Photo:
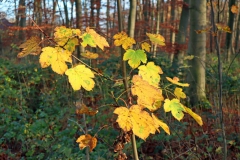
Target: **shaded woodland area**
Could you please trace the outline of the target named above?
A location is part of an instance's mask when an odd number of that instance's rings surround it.
[[[173,159],[211,159],[240,159],[240,38],[240,0],[110,0],[2,0],[0,11],[0,147],[0,159],[86,159],[95,160],[115,159],[119,160],[130,159],[150,160]],[[124,106],[128,107],[137,101],[130,91],[133,84],[132,80],[133,74],[138,74],[136,70],[128,66],[127,62],[123,61],[124,49],[117,47],[114,41],[114,35],[122,31],[126,32],[128,36],[135,39],[137,43],[129,48],[140,48],[141,43],[149,41],[146,33],[159,34],[165,38],[164,46],[150,43],[150,49],[146,52],[148,60],[161,67],[162,73],[160,83],[164,99],[176,97],[173,87],[165,77],[178,77],[183,82],[191,85],[182,89],[187,96],[180,101],[202,117],[203,125],[198,125],[193,118],[186,114],[182,120],[178,121],[168,113],[163,111],[164,101],[160,105],[160,109],[153,112],[168,125],[171,131],[170,135],[166,134],[162,128],[160,133],[151,134],[145,141],[134,135],[132,131],[124,132],[116,121],[117,117],[113,112],[117,107]],[[68,67],[82,63],[94,72],[95,88],[89,92],[83,89],[74,92],[66,76],[57,74],[49,68],[42,68],[39,62],[39,55],[43,47],[54,46],[55,27],[65,26],[72,29],[80,29],[83,34],[88,26],[105,38],[109,45],[102,50],[98,47],[87,46],[83,47],[81,39],[72,54],[74,58],[72,63]],[[89,146],[80,151],[81,146],[76,141],[79,136],[85,134],[90,134],[96,138],[97,142],[96,149],[89,142]],[[33,52],[21,52],[26,48],[20,45],[34,36],[39,38],[39,53]],[[82,55],[88,52],[97,53],[99,57],[90,59]],[[87,112],[79,113],[84,103],[88,108]]]

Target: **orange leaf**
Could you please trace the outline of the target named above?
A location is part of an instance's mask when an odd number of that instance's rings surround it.
[[[88,107],[84,104],[82,102],[81,107],[80,109],[76,109],[76,114],[86,114],[92,116],[94,115],[99,111],[95,110],[95,111],[88,108],[90,107]]]
[[[90,152],[92,152],[92,150],[96,147],[97,141],[97,139],[96,138],[91,136],[92,135],[87,134],[85,135],[81,135],[76,141],[78,144],[79,142],[79,147],[81,150],[88,146],[90,148]]]
[[[99,55],[96,53],[91,52],[87,50],[85,51],[87,52],[81,53],[81,57],[82,56],[88,59],[97,59]]]
[[[187,83],[181,83],[179,82],[179,78],[177,77],[172,78],[174,79],[167,77],[166,78],[167,80],[174,84],[184,87],[188,87],[190,85]]]
[[[196,30],[194,31],[198,34],[209,32],[211,30],[212,26],[208,27],[204,29],[200,30]]]
[[[144,50],[148,52],[150,52],[150,47],[151,47],[149,43],[145,42],[144,41],[141,45],[142,50]]]
[[[226,25],[220,23],[216,23],[216,27],[221,31],[222,31],[226,32],[231,33],[230,27],[229,27]]]
[[[155,111],[157,109],[161,106],[161,101],[165,100],[164,99],[164,97],[162,95],[162,90],[155,87],[151,85],[146,81],[141,78],[140,76],[136,75],[134,75],[132,79],[132,82],[135,84],[131,87],[131,91],[133,95],[137,95],[138,97],[137,101],[138,105],[143,106],[147,108],[151,111]]]
[[[234,5],[231,6],[231,11],[233,14],[237,14],[238,12],[238,6]]]

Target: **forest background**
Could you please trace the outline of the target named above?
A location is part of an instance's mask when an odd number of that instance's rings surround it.
[[[23,0],[17,1],[5,0],[1,2],[0,20],[0,99],[0,159],[113,159],[136,158],[132,153],[131,143],[123,143],[123,134],[116,122],[116,115],[112,114],[116,106],[116,100],[125,92],[121,68],[121,49],[115,46],[113,36],[119,32],[122,24],[122,29],[139,43],[147,39],[146,33],[161,34],[165,39],[165,45],[159,46],[152,44],[147,54],[148,58],[161,67],[165,76],[172,77],[178,77],[180,81],[189,83],[190,87],[184,90],[188,96],[184,100],[184,104],[202,117],[204,125],[200,126],[187,115],[179,122],[174,119],[166,113],[158,110],[158,113],[171,129],[171,134],[167,135],[162,131],[154,135],[149,136],[146,141],[136,138],[139,159],[217,159],[221,158],[240,159],[240,153],[240,79],[239,59],[240,49],[239,36],[240,28],[239,0],[216,0],[212,1],[186,0],[134,0],[130,1],[110,0]],[[30,55],[19,55],[23,47],[18,47],[33,36],[39,37],[42,41],[41,48],[51,45],[48,40],[54,37],[55,27],[64,25],[68,28],[77,28],[82,31],[89,27],[93,29],[107,40],[110,45],[103,51],[98,48],[78,46],[72,54],[102,75],[97,77],[95,81],[97,87],[90,92],[83,90],[73,91],[66,77],[55,73],[47,68],[43,70],[39,64],[39,56]],[[81,128],[86,132],[96,136],[98,143],[91,153],[89,149],[80,150],[76,140],[83,132]],[[92,111],[99,112],[92,116],[86,114],[79,113],[79,104],[83,103]],[[94,60],[82,55],[88,51],[92,53],[98,53],[98,57]],[[134,71],[128,67],[128,79]],[[161,78],[161,84],[168,84],[168,80]],[[74,63],[79,63],[77,59]]]

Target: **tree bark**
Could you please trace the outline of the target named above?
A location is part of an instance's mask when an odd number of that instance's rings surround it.
[[[64,0],[63,1],[64,11],[65,15],[65,19],[66,25],[65,23],[66,27],[69,27],[70,23],[68,13],[68,9],[67,2]]]
[[[171,16],[170,21],[172,25],[173,29],[175,28],[175,26],[174,22],[176,18],[176,5],[175,7],[176,0],[171,0]],[[175,37],[176,35],[174,30],[173,30],[172,31],[170,35],[170,39],[171,47],[174,48],[175,41]],[[173,62],[174,54],[175,53],[170,53],[169,58],[171,63]]]
[[[124,51],[122,47],[121,50],[121,60],[120,58],[121,64],[122,73],[124,88],[127,101],[128,100],[130,99],[130,94],[128,81],[127,76],[126,62],[124,61],[123,60]],[[129,35],[130,33],[133,37],[134,35],[134,30],[131,30],[135,28],[136,12],[136,0],[131,0],[130,3],[130,14],[129,18],[130,22],[129,26]],[[123,31],[122,16],[122,11],[121,0],[117,0],[118,19],[118,26],[119,32],[121,32]],[[134,160],[138,160],[138,156],[136,143],[135,136],[136,135],[132,134],[131,139],[133,154]],[[135,11],[131,11],[132,10],[131,8],[135,9]],[[133,21],[135,22],[131,24],[132,21],[133,22]]]
[[[194,55],[194,58],[191,60],[189,60],[190,70],[189,68],[190,73],[188,74],[187,79],[190,85],[188,95],[190,95],[190,103],[192,106],[196,106],[201,102],[206,101],[205,86],[205,70],[206,48],[206,34],[198,34],[194,31],[199,30],[200,30],[206,27],[206,1],[204,0],[198,1],[200,0],[193,0],[191,1],[190,20],[190,36],[188,52],[189,55]]]
[[[157,0],[157,17],[156,30],[156,34],[159,34],[160,25],[160,21],[161,11],[160,12],[161,8],[160,10],[161,3],[162,1],[161,0]],[[156,58],[157,52],[157,45],[154,45],[153,50],[153,58]]]
[[[24,27],[26,27],[26,7],[25,0],[20,0],[19,2],[18,13],[19,17],[20,15],[20,20],[18,25],[23,28]],[[25,39],[25,37],[24,30],[20,30],[19,33],[19,39],[20,39],[24,41]]]
[[[233,39],[232,33],[227,33],[226,40],[227,55],[226,59],[227,57],[227,62],[230,62],[232,53],[232,37]],[[231,11],[231,6],[235,4],[236,0],[229,0],[228,6],[229,8],[229,13],[228,26],[230,27],[231,31],[233,31],[234,21],[234,15]]]
[[[179,67],[183,65],[183,59],[185,51],[186,43],[187,34],[187,30],[189,22],[189,6],[188,8],[189,2],[191,0],[184,0],[183,3],[181,15],[180,19],[179,28],[178,32],[176,36],[176,46],[173,60],[172,67],[174,71],[174,73],[181,73],[181,71]]]
[[[134,37],[135,28],[136,18],[137,4],[137,0],[130,0],[130,9],[128,25],[128,31],[129,37],[135,38]],[[135,135],[133,134],[132,133],[131,140],[133,150],[133,154],[134,160],[138,160],[139,159],[138,156],[136,142]],[[124,78],[125,90],[127,91],[129,88],[128,82],[126,74],[126,69],[124,70],[125,74]],[[128,91],[127,95],[128,93],[128,99],[130,98],[130,94]],[[127,63],[125,62],[124,62],[125,64]]]
[[[82,16],[82,7],[81,0],[75,0],[76,14],[76,28],[77,28],[81,30],[82,28],[82,18],[81,20]],[[80,58],[81,53],[85,52],[84,51],[84,47],[81,46],[81,44],[78,48],[77,46],[77,57]]]

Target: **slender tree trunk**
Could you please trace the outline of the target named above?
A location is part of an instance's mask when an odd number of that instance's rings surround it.
[[[96,3],[97,16],[96,19],[96,28],[100,30],[100,14],[101,4],[101,0],[98,0]]]
[[[82,4],[81,0],[75,0],[76,14],[76,28],[80,29],[81,31],[82,29]],[[85,52],[84,51],[84,47],[81,46],[81,44],[78,48],[77,46],[77,57],[80,58],[81,53]]]
[[[65,23],[66,27],[68,27],[70,26],[69,16],[68,14],[68,10],[67,1],[66,0],[63,0],[63,3],[65,16],[66,25]]]
[[[52,15],[51,25],[55,24],[55,20],[56,6],[57,4],[55,0],[52,0],[53,4]]]
[[[110,11],[110,0],[107,0],[107,7],[106,5],[107,9],[106,14],[107,19],[106,24],[106,30],[107,40],[109,43],[110,37],[111,36],[109,31],[111,26]]]
[[[183,59],[185,51],[184,51],[186,47],[187,30],[189,22],[189,9],[188,5],[190,0],[185,0],[183,1],[184,3],[182,7],[182,10],[180,19],[179,28],[178,32],[176,36],[176,46],[173,60],[172,67],[173,68],[175,73],[181,73],[179,67],[183,65]]]
[[[206,48],[206,34],[198,34],[194,31],[199,30],[200,30],[206,27],[206,1],[204,0],[198,1],[200,0],[193,0],[191,1],[190,20],[190,36],[188,52],[189,55],[194,55],[193,59],[189,61],[189,65],[191,66],[190,71],[190,72],[187,77],[188,81],[190,85],[189,89],[190,101],[191,105],[194,106],[198,105],[201,102],[206,101],[205,88],[205,70]]]
[[[176,17],[176,4],[175,6],[176,0],[171,0],[171,16],[170,21],[174,30],[175,27],[175,24],[174,24]],[[170,39],[171,47],[174,48],[175,46],[174,47],[175,43],[175,31],[173,30],[170,35]],[[172,63],[174,55],[174,53],[170,53],[169,59],[170,57],[170,62]]]
[[[136,18],[137,2],[137,0],[130,0],[130,11],[128,25],[128,31],[129,37],[135,38],[134,37],[135,28]],[[137,160],[139,159],[138,156],[136,142],[135,135],[133,134],[132,133],[131,140],[133,151],[134,159]],[[125,74],[124,79],[125,88],[127,91],[129,87],[127,79],[127,77]],[[128,99],[130,98],[130,94],[128,92]],[[124,62],[125,64],[126,66],[126,62]],[[125,71],[123,72],[126,72],[126,68]]]
[[[24,27],[26,27],[26,9],[25,0],[19,0],[19,3],[18,14],[20,17],[19,26],[23,28]],[[19,39],[23,40],[24,42],[25,38],[25,34],[24,30],[20,30],[19,33]]]
[[[157,0],[157,17],[156,30],[156,34],[159,34],[160,25],[160,21],[161,11],[160,12],[161,8],[160,10],[161,3],[162,1],[161,0]],[[156,58],[157,52],[157,45],[154,45],[153,50],[153,58]]]
[[[161,7],[160,12],[160,24],[163,23],[164,23],[164,15],[165,17],[164,11],[164,7],[165,1],[163,0],[161,0],[161,2],[160,9]],[[163,34],[163,29],[160,28],[160,31],[159,31],[162,36]]]
[[[149,24],[150,20],[149,22],[150,17],[149,10],[149,6],[150,0],[143,0],[143,8],[144,22],[145,26],[144,24],[144,33],[148,32],[147,31],[148,28],[149,30]]]
[[[43,0],[43,8],[44,20],[45,24],[48,24],[48,20],[47,15],[48,14],[47,11],[46,4],[46,0]]]
[[[127,75],[126,62],[124,61],[123,60],[124,51],[121,47],[121,64],[122,74],[124,86],[125,87],[124,89],[126,94],[126,99],[130,99],[130,95],[128,82]],[[130,23],[132,24],[129,24],[129,35],[130,33],[132,37],[133,35],[134,37],[135,18],[136,20],[136,0],[131,0],[130,3],[130,18],[129,16]],[[123,31],[122,17],[122,13],[121,0],[117,0],[118,19],[118,24],[119,32]],[[138,156],[136,143],[135,136],[136,135],[132,134],[131,140],[133,152],[134,160],[138,160]],[[131,11],[131,10],[135,10],[135,11]],[[130,22],[134,22],[134,23],[132,23]]]
[[[235,46],[235,50],[237,53],[240,49],[240,45],[239,41],[240,37],[240,14],[239,12],[237,25],[236,34]]]
[[[227,62],[230,62],[232,53],[232,47],[231,49],[232,45],[232,37],[233,39],[232,33],[227,33],[226,42],[227,53],[227,57],[225,58],[227,58]],[[230,27],[231,31],[233,31],[234,21],[234,15],[231,11],[231,6],[235,4],[236,0],[229,0],[228,6],[229,8],[229,15],[228,26]]]
[[[232,47],[232,52],[234,55],[237,51],[237,45],[240,45],[240,44],[237,43],[238,39],[237,41],[237,37],[239,33],[239,23],[240,13],[238,10],[238,13],[234,15],[234,22],[232,34],[232,40],[231,47],[232,45],[231,49]],[[239,9],[240,7],[240,1],[236,3],[239,3],[234,5],[238,6]]]
[[[91,5],[90,9],[91,7],[90,16],[90,27],[95,27],[95,22],[94,17],[95,19],[94,12],[94,8],[95,10],[94,4],[95,0],[91,0],[91,4],[89,5]]]

